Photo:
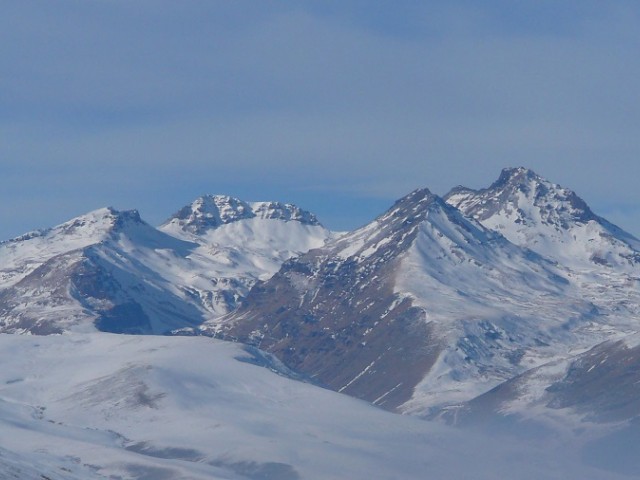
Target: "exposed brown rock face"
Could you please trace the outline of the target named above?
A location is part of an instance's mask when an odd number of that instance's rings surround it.
[[[440,350],[422,309],[414,307],[409,297],[402,299],[393,291],[395,275],[400,259],[415,238],[418,224],[424,219],[427,205],[435,198],[426,190],[419,190],[398,202],[374,224],[338,240],[324,249],[315,250],[288,264],[268,282],[255,286],[244,304],[229,320],[224,336],[253,344],[276,355],[289,367],[306,374],[330,388],[374,403],[388,409],[393,409],[410,399],[415,386],[431,367]],[[345,252],[352,245],[359,245],[353,251]]]

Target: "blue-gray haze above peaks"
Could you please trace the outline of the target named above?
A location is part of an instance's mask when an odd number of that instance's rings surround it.
[[[274,0],[215,2],[153,0],[100,2],[26,0],[4,4],[0,21],[0,177],[0,238],[6,239],[36,228],[54,225],[107,204],[122,210],[137,208],[148,222],[159,225],[173,209],[204,193],[226,194],[245,199],[270,199],[294,204],[314,212],[322,223],[334,230],[349,230],[366,223],[395,199],[425,184],[440,196],[459,183],[476,189],[488,185],[502,165],[524,165],[579,192],[596,212],[638,236],[640,232],[640,134],[640,100],[635,79],[640,75],[639,3],[629,0],[608,3],[572,0],[566,2],[448,1],[375,3],[360,0],[279,2]]]

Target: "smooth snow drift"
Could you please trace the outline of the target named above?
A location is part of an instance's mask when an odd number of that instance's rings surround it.
[[[98,333],[40,337],[0,335],[0,429],[3,438],[0,453],[0,477],[25,480],[60,479],[257,479],[421,479],[426,477],[454,479],[496,479],[517,471],[519,479],[600,479],[603,473],[581,463],[578,449],[562,448],[562,455],[554,451],[555,441],[522,443],[516,439],[494,439],[386,412],[358,400],[288,378],[287,370],[272,358],[239,345],[198,337],[165,337],[114,335]]]

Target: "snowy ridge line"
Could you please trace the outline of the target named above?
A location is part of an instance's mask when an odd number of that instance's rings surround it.
[[[315,215],[292,204],[276,202],[246,202],[237,198],[224,195],[206,195],[198,198],[191,204],[186,206],[181,209],[161,225],[161,229],[183,230],[198,234],[219,226],[253,218],[287,221],[295,221],[306,225],[321,226]]]
[[[386,394],[384,407],[419,414],[463,403],[529,370],[638,329],[640,310],[640,241],[595,214],[573,191],[550,182],[524,168],[505,169],[498,180],[484,190],[456,188],[443,199],[424,188],[411,192],[366,226],[340,236],[326,230],[313,215],[294,206],[277,202],[246,202],[230,196],[203,196],[186,206],[157,229],[145,223],[136,211],[119,212],[111,208],[96,210],[58,226],[0,245],[0,331],[38,334],[100,330],[121,333],[198,333],[253,342],[274,353],[289,367],[320,379],[332,388],[371,402]]]
[[[157,229],[144,222],[136,211],[121,212],[109,207],[97,210],[36,234],[26,235],[0,245],[0,331],[16,333],[59,333],[68,329],[88,330],[97,329],[119,333],[148,333],[159,334],[196,327],[205,321],[217,318],[236,308],[255,282],[267,279],[277,271],[286,259],[322,245],[333,234],[319,224],[313,215],[294,206],[275,202],[254,202],[255,213],[253,217],[207,229],[200,235],[169,227]]]
[[[253,289],[238,310],[231,313],[210,330],[240,341],[259,341],[260,347],[278,355],[286,364],[326,383],[329,387],[372,402],[386,394],[386,408],[424,416],[463,403],[527,371],[624,333],[638,331],[637,316],[640,312],[640,276],[631,237],[594,214],[574,192],[547,181],[527,169],[506,169],[490,188],[478,191],[458,187],[443,199],[422,188],[412,192],[367,225],[287,262],[275,276]],[[591,237],[576,234],[586,228],[596,233],[602,245],[598,248]],[[610,246],[617,253],[607,260],[597,250]],[[565,264],[562,255],[553,254],[566,248],[573,261]],[[410,380],[401,376],[406,370],[416,373]],[[398,353],[410,350],[416,355]]]

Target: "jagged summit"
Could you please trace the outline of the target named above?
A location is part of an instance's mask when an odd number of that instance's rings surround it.
[[[542,177],[532,170],[522,166],[520,167],[507,167],[503,168],[497,181],[491,187],[501,184],[526,183],[532,181],[541,182],[545,181]]]
[[[450,228],[455,223],[461,225],[461,231],[470,232],[472,236],[477,234],[483,241],[490,237],[497,236],[472,220],[467,219],[440,197],[434,194],[428,188],[420,188],[399,199],[384,213],[368,224],[327,244],[325,248],[342,260],[354,261],[364,265],[370,261],[381,262],[397,257],[409,248],[420,231],[426,228],[436,231],[442,237],[454,236],[453,244],[461,240],[451,232],[458,227]]]
[[[251,205],[254,213],[257,218],[266,219],[271,219],[289,221],[296,221],[306,225],[320,226],[320,223],[315,215],[292,204],[277,202],[253,202]]]
[[[402,207],[411,211],[416,212],[433,204],[441,202],[441,198],[434,194],[427,188],[419,188],[397,200],[387,212],[380,217],[384,217],[391,212],[394,213],[398,207]]]
[[[446,243],[440,253],[433,252],[440,260],[451,259],[463,252],[471,253],[472,248],[482,249],[491,242],[506,242],[501,235],[485,228],[477,222],[462,215],[460,211],[450,205],[426,188],[416,190],[396,201],[392,207],[369,224],[342,237],[332,244],[328,244],[326,248],[332,248],[335,254],[344,259],[352,258],[359,262],[375,253],[386,252],[382,256],[387,259],[392,254],[395,258],[412,246],[417,236],[431,236],[436,243]],[[451,256],[449,249],[457,250],[455,255]]]
[[[499,177],[492,185],[485,189],[475,190],[460,186],[453,189],[445,196],[447,202],[461,209],[464,213],[482,221],[494,215],[501,210],[513,217],[513,222],[523,224],[540,222],[564,228],[571,222],[585,223],[589,221],[600,219],[591,210],[586,203],[571,190],[550,182],[531,170],[524,167],[504,168]]]
[[[408,227],[412,228],[425,219],[429,210],[444,206],[444,202],[427,188],[421,188],[413,191],[395,202],[386,212],[379,216],[371,223],[344,236],[339,243],[345,244],[349,243],[353,244],[353,239],[359,237],[364,233],[371,233],[374,229],[383,230],[386,228],[400,229]]]
[[[489,188],[478,190],[457,187],[445,196],[446,201],[460,210],[466,215],[479,221],[486,227],[501,233],[511,241],[562,263],[586,268],[590,265],[629,267],[639,263],[640,241],[594,213],[586,203],[574,191],[548,181],[528,168],[505,168],[498,179]]]
[[[315,215],[296,206],[291,204],[276,202],[246,202],[234,197],[223,195],[205,195],[194,200],[191,204],[184,207],[162,224],[161,228],[173,226],[195,234],[200,234],[223,225],[243,220],[255,218],[289,221],[296,221],[306,225],[320,226],[320,224]]]
[[[216,196],[208,195],[199,197],[190,205],[185,206],[164,224],[165,225],[176,220],[186,229],[192,230],[196,232],[216,227],[220,225],[254,217],[250,204],[233,197],[218,195]]]

